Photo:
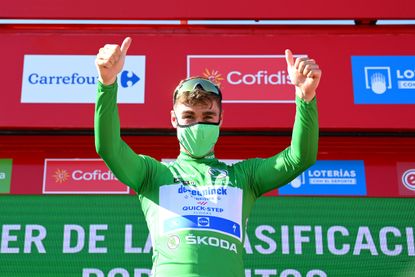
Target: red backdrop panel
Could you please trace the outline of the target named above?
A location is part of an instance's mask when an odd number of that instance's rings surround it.
[[[363,160],[366,179],[367,197],[415,197],[415,192],[404,188],[401,181],[404,171],[410,170],[415,171],[415,138],[371,137],[321,137],[319,145],[318,160]],[[11,186],[10,194],[41,194],[44,174],[44,165],[45,159],[89,159],[99,158],[95,151],[93,136],[2,136],[0,140],[0,158],[13,159]],[[221,136],[216,147],[216,156],[220,159],[244,159],[258,157],[269,157],[281,151],[290,144],[290,137],[254,136]],[[173,136],[125,136],[125,141],[138,153],[149,155],[159,160],[176,158],[179,150],[177,139]]]
[[[216,27],[208,28],[168,28],[161,30],[154,28],[127,28],[98,30],[93,28],[85,29],[45,30],[15,29],[0,30],[0,43],[5,54],[2,61],[5,66],[1,67],[2,99],[0,103],[0,128],[93,128],[94,104],[45,104],[21,103],[22,74],[24,54],[95,55],[100,47],[107,43],[120,43],[125,36],[132,36],[133,42],[128,54],[146,56],[145,96],[145,104],[120,104],[121,123],[123,128],[170,128],[171,93],[178,81],[187,75],[187,55],[281,55],[287,47],[297,54],[306,54],[317,60],[323,71],[322,80],[318,89],[318,101],[320,116],[320,128],[328,130],[415,130],[413,117],[414,105],[355,105],[353,96],[351,56],[358,55],[415,55],[415,30],[402,27],[347,27],[315,27],[227,28]],[[294,104],[286,103],[224,103],[224,129],[261,129],[266,130],[291,129],[293,122]]]
[[[205,2],[198,2],[187,0],[165,1],[160,0],[152,1],[139,1],[127,0],[115,6],[113,2],[93,0],[88,1],[76,0],[69,1],[61,0],[52,1],[48,0],[17,0],[4,3],[0,12],[0,18],[22,18],[37,19],[41,18],[58,19],[347,19],[364,18],[413,19],[413,12],[415,8],[415,3],[410,0],[389,1],[383,0],[379,1],[369,0],[363,2],[358,0],[340,1],[326,1],[322,0],[312,1],[301,0],[293,2],[287,1],[260,0],[255,2],[249,1],[228,1],[212,0]]]

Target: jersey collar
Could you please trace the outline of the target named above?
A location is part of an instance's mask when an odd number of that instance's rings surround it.
[[[200,158],[196,158],[191,156],[187,153],[183,151],[180,151],[180,155],[179,155],[177,160],[180,161],[193,161],[201,163],[204,163],[214,161],[216,160],[214,153],[214,152],[209,153],[207,156]]]

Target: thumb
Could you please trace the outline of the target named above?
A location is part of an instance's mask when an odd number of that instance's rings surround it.
[[[126,56],[127,54],[127,52],[131,44],[132,40],[130,37],[126,37],[123,42],[121,46],[121,51],[123,56]]]
[[[285,52],[286,61],[289,68],[290,67],[294,65],[294,60],[293,55],[290,49],[286,49]]]

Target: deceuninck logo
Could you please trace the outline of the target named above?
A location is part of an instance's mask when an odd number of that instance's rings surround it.
[[[415,60],[415,56],[353,56],[351,60],[352,62],[352,68],[354,95],[355,104],[415,104],[415,71],[414,66]]]
[[[223,102],[228,103],[295,103],[295,97],[294,88],[291,83],[284,55],[189,55],[187,58],[187,76],[203,76],[220,86],[223,94]],[[303,55],[295,55],[298,57]]]
[[[128,194],[130,188],[120,182],[107,167],[101,159],[46,159],[45,162],[43,188],[43,193],[46,194]]]
[[[357,160],[328,160],[326,161],[319,161],[300,175],[287,185],[279,189],[279,194],[282,195],[366,195],[366,181],[363,161]]]
[[[0,193],[10,193],[11,180],[12,168],[12,159],[0,159]]]
[[[22,83],[22,90],[21,103],[95,103],[98,76],[94,64],[95,56],[89,55],[25,55]],[[123,70],[118,77],[119,89],[117,103],[144,103],[145,73],[145,56],[127,56]]]

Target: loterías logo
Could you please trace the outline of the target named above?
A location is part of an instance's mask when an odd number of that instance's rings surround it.
[[[45,163],[43,189],[43,193],[48,194],[129,194],[129,188],[120,182],[108,168],[101,159],[46,159]]]

